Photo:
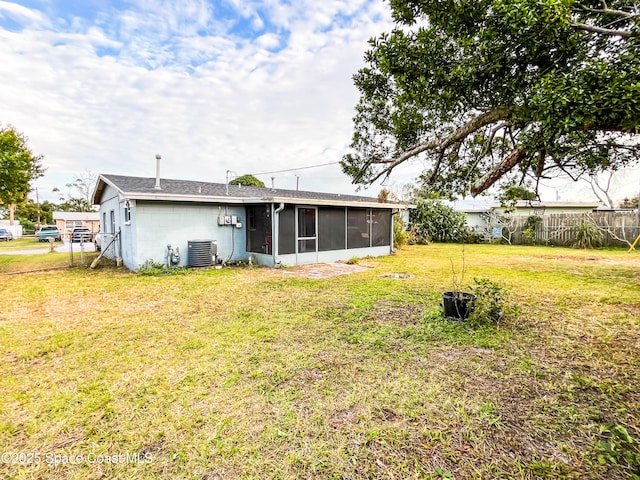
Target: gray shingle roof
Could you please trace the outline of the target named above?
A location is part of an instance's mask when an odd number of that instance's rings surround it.
[[[99,176],[113,185],[124,194],[170,195],[196,197],[222,197],[250,199],[257,199],[268,201],[272,198],[298,200],[314,200],[330,202],[378,203],[378,198],[353,195],[332,194],[328,193],[254,187],[221,184],[197,181],[168,179],[160,179],[161,190],[155,189],[156,181],[155,177],[148,178],[106,174]],[[99,197],[101,190],[99,185],[95,196]]]

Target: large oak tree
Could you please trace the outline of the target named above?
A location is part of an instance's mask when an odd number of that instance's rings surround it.
[[[367,184],[388,176],[395,167],[413,159],[426,160],[428,167],[421,178],[428,187],[445,194],[482,193],[499,180],[524,180],[528,174],[538,180],[564,172],[575,178],[584,173],[612,170],[638,161],[640,122],[640,12],[637,0],[617,0],[389,0],[397,28],[370,41],[371,48],[365,54],[366,65],[353,78],[360,93],[350,154],[342,158],[342,168],[356,183]]]
[[[41,164],[42,155],[34,155],[27,145],[27,139],[22,133],[18,132],[12,127],[0,127],[0,203],[9,209],[11,225],[13,223],[16,204],[23,202],[30,190],[32,181],[43,175],[44,169]]]

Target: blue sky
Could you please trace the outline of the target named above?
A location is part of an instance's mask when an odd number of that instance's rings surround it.
[[[162,154],[162,176],[224,182],[227,170],[242,174],[337,162],[349,146],[357,94],[351,78],[361,65],[368,39],[391,27],[389,8],[380,0],[248,0],[142,0],[120,1],[94,0],[24,0],[17,2],[0,0],[0,122],[13,125],[28,136],[33,151],[44,154],[47,173],[36,183],[42,198],[57,199],[50,191],[56,186],[62,189],[77,173],[91,172],[154,176],[156,154]],[[303,189],[344,192],[355,191],[349,180],[334,166],[273,175],[276,187],[295,188],[297,172]],[[272,174],[261,178],[270,185]],[[376,195],[380,185],[367,192]]]
[[[33,152],[43,154],[47,173],[36,182],[41,199],[57,200],[53,187],[62,188],[76,175],[87,172],[155,176],[155,154],[162,154],[162,177],[224,182],[228,169],[238,175],[337,162],[348,149],[358,95],[351,77],[362,65],[368,39],[392,28],[389,6],[381,0],[22,0],[17,2],[0,0],[0,123],[13,125],[28,136]],[[260,176],[264,182],[282,188],[295,188],[297,173],[301,189],[347,193],[356,191],[337,164],[321,168]],[[417,176],[423,166],[416,161],[395,171],[389,186],[397,189]],[[546,199],[573,200],[560,183],[548,191]],[[375,196],[382,187],[378,184],[361,193]],[[583,199],[592,199],[586,186]]]

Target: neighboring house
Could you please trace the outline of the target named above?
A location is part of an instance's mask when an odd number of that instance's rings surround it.
[[[562,202],[518,201],[515,206],[515,210],[511,215],[518,216],[524,216],[558,214],[574,214],[589,213],[594,211],[602,205],[598,202]],[[500,214],[504,214],[504,207],[497,205],[491,208],[494,213]]]
[[[491,211],[492,207],[499,204],[492,201],[490,202],[483,198],[479,199],[470,199],[458,200],[451,202],[444,202],[456,211],[464,213],[466,216],[466,220],[467,226],[477,231],[484,229],[487,225],[487,218]]]
[[[79,212],[57,211],[53,211],[53,219],[55,224],[63,235],[67,236],[72,232],[73,228],[80,227],[88,227],[92,232],[96,233],[100,231],[100,219],[99,212]]]
[[[103,174],[99,176],[93,196],[93,203],[99,205],[103,252],[109,257],[119,259],[131,270],[137,270],[148,261],[169,264],[175,249],[179,249],[180,257],[173,255],[174,263],[184,266],[202,266],[199,259],[203,248],[220,262],[251,261],[265,266],[309,264],[349,259],[353,257],[379,256],[392,254],[393,237],[392,216],[405,206],[394,203],[379,203],[376,198],[209,183],[204,182],[135,177]],[[106,244],[119,235],[108,249]]]
[[[500,217],[504,215],[505,209],[496,200],[479,198],[459,200],[448,203],[454,210],[465,213],[467,218],[467,225],[481,235],[488,238],[497,238],[501,237]],[[546,202],[521,200],[516,203],[510,217],[527,217],[535,215],[540,216],[554,214],[570,214],[589,213],[598,209],[601,203],[595,202]]]

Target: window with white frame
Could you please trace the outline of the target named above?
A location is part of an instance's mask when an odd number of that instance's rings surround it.
[[[67,232],[71,232],[74,228],[78,227],[82,227],[84,226],[84,222],[80,220],[66,220],[65,223],[65,229]]]
[[[124,202],[124,223],[126,224],[130,224],[131,222],[131,208],[130,203],[128,200]]]

